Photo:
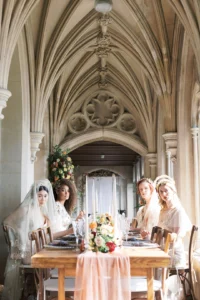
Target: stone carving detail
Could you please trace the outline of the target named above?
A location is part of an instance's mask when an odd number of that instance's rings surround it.
[[[96,94],[92,97],[85,101],[84,105],[80,109],[70,116],[68,124],[69,134],[74,133],[78,134],[86,131],[90,128],[103,128],[101,127],[110,128],[118,128],[118,130],[127,133],[132,134],[136,133],[137,129],[135,120],[133,117],[126,109],[122,104],[120,100],[114,98],[110,93],[105,91],[101,91],[100,93]]]
[[[120,118],[119,123],[118,121],[117,127],[122,131],[129,133],[135,133],[136,131],[136,126],[135,121],[132,115],[128,113],[124,113]]]
[[[99,126],[106,126],[113,125],[119,117],[122,110],[122,108],[118,102],[118,101],[113,98],[106,95],[98,95],[98,96],[94,98],[92,98],[91,102],[90,100],[86,107],[86,113],[88,118],[92,124]]]
[[[73,133],[77,133],[85,131],[87,128],[88,127],[87,122],[84,115],[81,113],[77,113],[75,114],[70,117],[68,127],[69,125],[69,130]]]
[[[112,21],[110,17],[108,15],[104,15],[99,19],[100,29],[101,27],[99,35],[97,39],[97,44],[96,44],[94,52],[95,52],[99,59],[100,63],[99,73],[100,77],[99,83],[99,87],[105,87],[107,86],[107,82],[106,77],[108,71],[106,66],[107,58],[108,55],[111,51],[112,50],[110,46],[111,40],[110,36],[107,33],[108,26],[111,22]]]

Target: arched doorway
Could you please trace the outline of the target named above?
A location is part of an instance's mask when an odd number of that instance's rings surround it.
[[[122,145],[106,141],[99,141],[87,144],[76,149],[70,153],[73,163],[77,168],[75,175],[79,198],[79,205],[78,209],[84,209],[85,193],[85,175],[87,174],[91,180],[89,180],[89,193],[92,193],[92,180],[95,180],[95,196],[98,200],[98,212],[111,212],[112,190],[112,174],[115,174],[117,178],[117,196],[118,210],[125,210],[128,216],[132,218],[135,214],[138,203],[138,198],[136,192],[136,182],[143,174],[142,172],[143,168],[139,168],[140,172],[135,174],[133,166],[138,163],[141,165],[143,161],[142,157],[134,151]],[[89,212],[92,212],[92,207],[89,207]]]

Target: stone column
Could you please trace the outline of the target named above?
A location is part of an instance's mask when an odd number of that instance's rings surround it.
[[[32,163],[35,162],[36,158],[36,154],[40,149],[39,150],[39,145],[42,141],[43,136],[44,138],[44,133],[38,132],[30,132],[30,136],[31,150],[31,161]]]
[[[157,174],[157,153],[149,153],[146,155],[149,162],[150,173],[150,177],[153,181],[156,178]]]
[[[174,178],[174,164],[176,163],[177,147],[177,133],[175,132],[170,132],[162,135],[165,141],[166,148],[167,166],[167,174],[173,178]]]
[[[0,88],[0,120],[4,119],[4,115],[2,113],[3,107],[4,109],[7,105],[7,101],[11,96],[12,95],[10,91],[2,88]]]
[[[198,142],[199,128],[197,127],[195,128],[191,128],[191,132],[193,141],[193,155],[194,177],[194,187],[195,205],[195,222],[197,226],[199,226],[200,220],[199,221],[200,215],[200,211],[199,213],[200,208],[199,201],[200,203],[199,192],[199,180],[200,182],[199,173],[199,166],[198,147]]]
[[[172,172],[171,167],[171,151],[167,150],[166,152],[167,162],[167,175],[171,176],[171,172],[172,174],[171,170]]]

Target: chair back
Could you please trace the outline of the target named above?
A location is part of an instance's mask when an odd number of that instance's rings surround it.
[[[137,223],[138,225],[137,219],[134,218],[132,221],[131,226],[133,229],[136,228],[137,228]]]
[[[49,243],[53,241],[53,236],[50,227],[44,227],[33,231],[30,233],[29,238],[31,241],[35,241],[36,251],[37,252],[39,252],[43,247],[44,249],[44,245]]]
[[[50,227],[44,227],[33,231],[29,234],[29,239],[33,242],[34,240],[35,244],[35,251],[36,253],[40,251],[44,248],[44,245],[48,243],[53,241],[53,236]],[[43,281],[48,279],[49,277],[50,279],[51,271],[50,269],[38,269],[40,270],[35,270],[36,275],[38,284],[38,291],[41,298],[42,300],[44,295],[43,286]]]
[[[168,233],[173,233],[170,231],[157,226],[154,226],[152,229],[151,237],[151,241],[156,243],[163,247],[164,250],[165,248],[167,238],[167,236],[169,240]],[[172,240],[172,237],[171,238]]]
[[[195,249],[195,245],[197,240],[198,228],[197,226],[193,225],[192,228],[190,237],[189,248],[189,262],[188,260],[189,266],[189,273],[190,287],[190,291],[192,295],[193,299],[193,300],[197,300],[196,296],[195,298],[194,287],[194,283],[196,280],[196,279],[193,267],[193,253]]]

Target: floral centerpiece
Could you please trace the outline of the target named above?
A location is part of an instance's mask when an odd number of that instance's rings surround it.
[[[111,252],[115,250],[116,245],[114,241],[114,225],[112,217],[109,214],[105,213],[107,214],[103,214],[96,217],[96,221],[92,221],[89,225],[90,230],[89,241],[89,246],[91,250],[95,252],[99,251],[104,253]]]
[[[54,148],[52,153],[48,155],[49,169],[49,179],[51,182],[53,186],[54,186],[57,181],[64,178],[74,181],[74,165],[73,165],[71,157],[68,155],[69,151],[70,150],[64,151],[57,145]]]

